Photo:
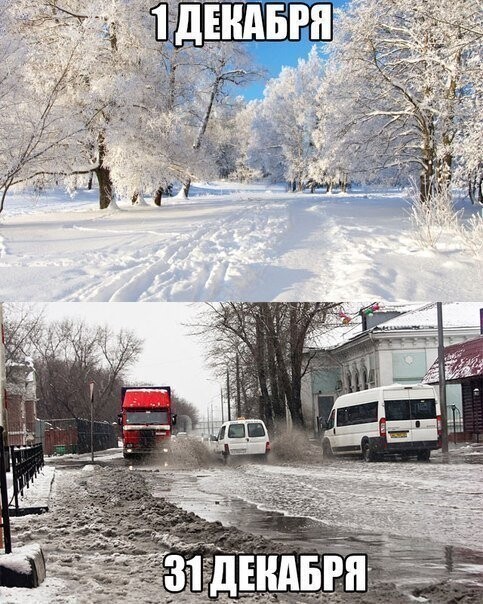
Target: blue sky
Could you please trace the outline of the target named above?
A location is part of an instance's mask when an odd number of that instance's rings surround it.
[[[299,58],[307,56],[311,48],[314,43],[308,40],[307,30],[304,30],[301,42],[251,42],[247,43],[250,51],[258,64],[262,66],[268,73],[267,78],[277,76],[283,66],[295,66]],[[239,91],[243,96],[249,100],[262,97],[266,80],[260,80]],[[334,9],[341,7],[346,3],[345,0],[333,0]],[[330,45],[330,43],[317,43],[321,46],[322,50]],[[309,1],[308,4],[314,4],[316,1]]]

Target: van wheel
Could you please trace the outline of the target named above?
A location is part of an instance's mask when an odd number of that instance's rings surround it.
[[[422,450],[417,453],[417,459],[420,461],[425,462],[429,462],[430,458],[431,451],[429,450]]]
[[[362,446],[362,457],[365,462],[371,462],[375,460],[375,456],[374,453],[371,448],[370,445],[369,441],[365,440],[367,441],[363,441]]]
[[[324,439],[323,444],[323,458],[326,459],[333,459],[334,455],[329,441]]]

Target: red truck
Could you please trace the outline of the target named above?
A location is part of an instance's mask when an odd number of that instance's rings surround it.
[[[168,452],[173,427],[176,423],[176,415],[173,411],[170,387],[128,387],[122,388],[122,409],[119,415],[119,423],[122,429],[123,454],[126,459],[135,455],[144,455],[155,451]]]

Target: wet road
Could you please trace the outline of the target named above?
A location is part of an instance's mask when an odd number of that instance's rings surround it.
[[[225,524],[291,544],[307,551],[322,553],[367,553],[369,557],[370,576],[374,580],[392,581],[400,585],[409,585],[427,580],[444,579],[475,581],[483,585],[483,551],[481,547],[483,508],[481,466],[404,463],[363,464],[357,461],[338,461],[328,465],[307,467],[247,464],[236,467],[217,467],[201,471],[161,469],[161,473],[149,473],[154,493],[208,520],[217,520]]]

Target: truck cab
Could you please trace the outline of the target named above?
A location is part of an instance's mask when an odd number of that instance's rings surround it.
[[[172,410],[171,391],[170,387],[131,387],[122,389],[122,409],[118,419],[122,428],[123,454],[126,459],[135,455],[144,455],[155,451],[168,452],[173,427],[176,422],[176,416]]]

